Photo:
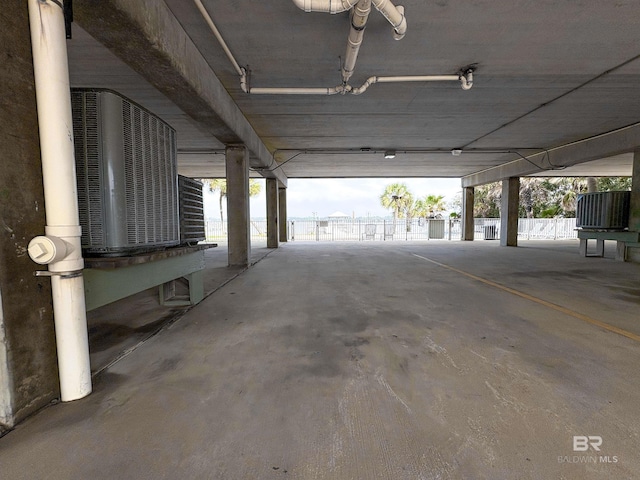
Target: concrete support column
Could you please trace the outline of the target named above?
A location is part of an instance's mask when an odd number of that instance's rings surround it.
[[[640,148],[634,151],[634,157],[632,173],[632,189],[631,194],[630,207],[629,230],[640,232]]]
[[[248,149],[243,145],[230,145],[226,149],[227,211],[228,233],[228,266],[248,266],[250,262],[251,249],[250,232],[249,155]]]
[[[45,209],[41,157],[40,153],[33,67],[27,2],[7,2],[0,11],[0,57],[3,63],[0,69],[0,82],[3,97],[0,112],[0,258],[0,434],[59,396],[59,387],[50,278],[35,277],[33,271],[47,269],[32,262],[26,252],[30,239],[45,232]]]
[[[474,241],[474,235],[474,187],[465,187],[463,189],[462,208],[463,206],[462,215],[463,216],[462,223],[462,240],[467,241]]]
[[[278,217],[279,213],[278,200],[279,199],[278,192],[278,181],[274,178],[266,178],[266,206],[267,228],[267,248],[278,248],[278,237],[279,233],[278,228]]]
[[[501,246],[517,246],[518,228],[519,193],[520,185],[520,181],[519,177],[512,177],[502,181],[501,217],[501,221],[500,242]]]
[[[280,242],[288,242],[288,233],[287,228],[288,224],[287,215],[287,190],[283,187],[278,187],[279,223],[279,238]]]

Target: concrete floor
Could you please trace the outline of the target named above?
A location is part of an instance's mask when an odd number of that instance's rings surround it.
[[[89,333],[92,374],[99,373],[123,356],[129,353],[170,323],[181,317],[188,308],[180,307],[162,307],[158,301],[159,292],[157,286],[121,300],[88,312],[87,319]],[[243,272],[246,268],[238,267],[228,267],[228,251],[225,243],[204,251],[206,274],[204,280],[204,292],[206,297]],[[251,263],[254,264],[273,251],[266,248],[266,242],[257,242],[252,247]],[[188,292],[188,285],[183,285],[184,293]]]
[[[93,394],[86,399],[45,409],[0,440],[0,469],[2,479],[350,479],[639,479],[640,418],[637,411],[640,394],[640,266],[608,259],[579,257],[577,242],[524,242],[522,248],[500,248],[496,242],[458,242],[392,243],[373,242],[352,244],[285,244],[98,376]],[[601,436],[600,451],[573,451],[573,436]]]

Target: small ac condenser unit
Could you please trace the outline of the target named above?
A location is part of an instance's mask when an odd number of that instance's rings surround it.
[[[180,244],[185,245],[195,244],[205,240],[205,226],[204,213],[203,190],[203,183],[197,180],[180,175],[178,177],[180,232]]]
[[[72,89],[73,128],[80,221],[82,229],[82,247],[89,253],[118,255],[176,245],[179,241],[179,228],[177,182],[177,151],[175,131],[166,123],[140,106],[112,91],[92,89]]]

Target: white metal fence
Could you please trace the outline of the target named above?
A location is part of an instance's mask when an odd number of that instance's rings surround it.
[[[518,222],[518,238],[524,240],[552,240],[573,239],[577,239],[576,222],[576,218],[520,218]],[[499,218],[475,218],[474,239],[494,240],[500,239],[500,231],[501,227]]]
[[[347,220],[289,221],[289,237],[291,241],[301,240],[324,241],[399,241],[441,239],[451,239],[460,238],[460,225],[459,221],[434,219],[433,220],[415,219],[408,221],[403,219],[395,222],[391,220],[376,221],[360,220]]]
[[[415,219],[408,221],[404,219],[394,222],[390,220],[376,221],[345,219],[327,220],[291,220],[287,222],[288,236],[289,241],[400,241],[423,240],[461,240],[461,224],[459,220],[447,219]],[[518,238],[529,240],[538,239],[542,240],[567,239],[577,238],[575,218],[527,219],[519,219],[518,230]],[[496,240],[500,238],[500,218],[476,218],[474,224],[474,240]],[[227,242],[227,224],[218,220],[208,220],[206,226],[207,241]],[[251,220],[251,238],[256,239],[266,239],[266,220]]]

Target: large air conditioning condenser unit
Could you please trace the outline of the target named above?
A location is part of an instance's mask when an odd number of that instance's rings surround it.
[[[599,192],[587,193],[578,195],[576,211],[577,227],[584,229],[607,230],[623,230],[629,228],[629,220],[631,193],[630,191],[611,191],[609,192]]]
[[[180,242],[177,179],[177,151],[175,131],[166,123],[142,107],[112,91],[93,89],[72,89],[73,127],[79,208],[83,249],[90,253],[118,255],[176,245]]]

